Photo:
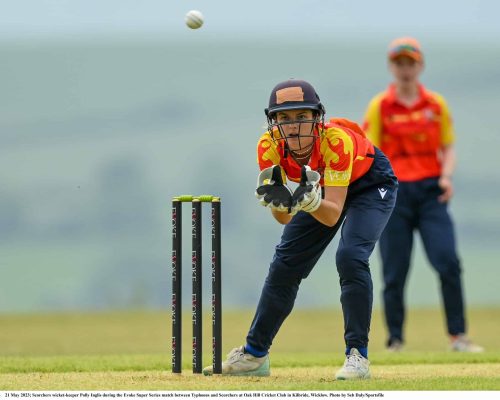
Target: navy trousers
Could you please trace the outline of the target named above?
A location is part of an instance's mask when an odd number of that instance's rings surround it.
[[[369,257],[387,222],[395,204],[398,183],[389,162],[383,153],[376,149],[375,159],[369,171],[365,175],[349,186],[345,207],[341,217],[335,226],[329,227],[319,222],[307,212],[300,212],[285,226],[280,242],[277,246],[247,338],[247,344],[255,351],[262,353],[268,352],[277,333],[283,322],[292,310],[301,281],[308,276],[327,246],[341,227],[341,236],[336,255],[336,264],[340,279],[341,293],[341,301],[344,317],[344,336],[347,347],[367,348],[371,317],[373,296],[373,289],[369,265]]]
[[[464,303],[461,279],[461,269],[456,250],[453,224],[447,209],[447,204],[437,201],[441,191],[438,185],[438,178],[431,178],[415,182],[400,182],[396,207],[380,239],[380,248],[383,265],[384,288],[383,292],[386,324],[389,332],[389,344],[395,339],[403,341],[403,326],[405,314],[404,297],[404,289],[410,265],[414,231],[418,230],[422,239],[425,251],[432,266],[438,273],[441,284],[441,289],[446,317],[448,333],[454,335],[465,332]]]

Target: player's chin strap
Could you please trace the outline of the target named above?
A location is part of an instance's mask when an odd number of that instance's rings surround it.
[[[324,121],[324,115],[321,121],[314,122],[309,135],[305,135],[304,137],[313,137],[313,142],[304,148],[300,148],[301,151],[294,151],[290,150],[288,144],[288,139],[284,138],[284,157],[285,159],[289,153],[294,160],[295,160],[297,164],[301,165],[306,158],[309,159],[314,149],[316,141],[321,135],[323,131]],[[300,145],[300,138],[299,136],[299,147]],[[282,133],[282,138],[284,136]]]

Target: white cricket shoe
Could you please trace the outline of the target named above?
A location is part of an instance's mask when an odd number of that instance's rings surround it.
[[[261,357],[256,357],[248,353],[244,353],[244,345],[231,350],[227,356],[227,360],[222,363],[222,375],[237,376],[270,376],[270,360],[268,355]],[[203,369],[203,375],[213,375],[213,366],[209,366]]]
[[[484,348],[474,343],[464,334],[460,334],[452,339],[451,346],[451,351],[461,352],[476,353],[480,353],[484,351]]]
[[[370,363],[369,360],[363,357],[356,348],[352,348],[347,356],[343,366],[336,374],[336,379],[339,380],[367,379],[369,379],[371,376],[369,368]]]
[[[390,352],[401,352],[403,349],[403,343],[401,340],[397,339],[392,339],[391,338],[390,343],[387,347],[387,350]]]

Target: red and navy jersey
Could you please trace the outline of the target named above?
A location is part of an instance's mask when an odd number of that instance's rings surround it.
[[[395,92],[395,86],[391,85],[386,91],[379,94],[372,99],[367,110],[363,127],[369,139],[386,154],[392,165],[395,173],[400,181],[415,181],[441,175],[441,163],[440,156],[442,148],[454,143],[454,133],[450,113],[444,98],[437,93],[427,90],[423,85],[419,85],[419,99],[413,106],[409,107],[399,102]]]
[[[373,163],[374,149],[373,144],[366,138],[364,133],[358,125],[346,119],[334,118],[324,125],[319,127],[318,136],[313,145],[314,147],[308,164],[312,170],[318,171],[321,175],[321,186],[348,186],[366,173]],[[301,166],[290,156],[285,157],[284,140],[279,140],[279,134],[276,130],[271,133],[268,131],[261,136],[257,146],[257,161],[261,170],[279,164],[282,168],[287,178],[295,182],[300,182],[301,174]]]

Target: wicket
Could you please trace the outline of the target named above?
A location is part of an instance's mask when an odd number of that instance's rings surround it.
[[[195,196],[189,195],[183,195],[172,198],[172,373],[182,373],[182,202],[192,202],[191,224],[192,228],[192,251],[191,255],[192,269],[192,324],[193,328],[192,349],[192,355],[193,373],[202,373],[202,202],[211,203],[211,228],[212,248],[211,255],[212,277],[212,296],[211,300],[212,318],[212,356],[213,374],[222,374],[222,337],[221,298],[221,204],[220,197],[208,195]]]

